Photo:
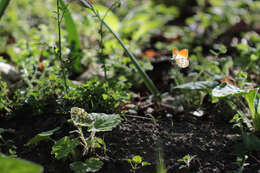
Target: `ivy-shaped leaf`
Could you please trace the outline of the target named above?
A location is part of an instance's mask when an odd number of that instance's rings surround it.
[[[56,144],[52,147],[52,151],[51,153],[56,155],[54,156],[58,159],[66,158],[68,155],[70,153],[78,146],[80,142],[76,139],[72,139],[72,140],[67,136],[64,137],[55,143]]]

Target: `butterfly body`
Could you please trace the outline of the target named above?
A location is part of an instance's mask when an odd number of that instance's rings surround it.
[[[183,49],[179,51],[175,48],[174,50],[173,48],[172,54],[173,52],[172,60],[175,60],[176,63],[179,67],[184,68],[188,67],[189,65],[188,55],[188,51],[187,49]]]

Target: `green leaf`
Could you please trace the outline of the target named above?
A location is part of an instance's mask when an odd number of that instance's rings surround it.
[[[24,160],[16,158],[6,157],[8,156],[2,155],[0,152],[0,172],[3,173],[42,173],[43,171],[43,167],[37,164]]]
[[[131,159],[135,162],[134,163],[138,164],[142,163],[142,157],[138,155],[135,156]]]
[[[256,131],[260,131],[260,114],[259,109],[260,111],[260,106],[259,104],[260,100],[258,96],[257,98],[258,88],[254,88],[256,89],[253,89],[248,93],[245,95],[246,100],[248,104],[249,108],[253,121],[254,127]]]
[[[28,141],[25,145],[25,146],[29,146],[30,145],[39,143],[41,141],[50,139],[50,136],[54,134],[54,133],[60,129],[60,127],[57,127],[57,128],[44,132],[42,132],[38,134]]]
[[[151,165],[151,163],[144,161],[143,163],[142,161],[142,166],[147,166]]]
[[[102,168],[103,164],[103,163],[100,159],[91,157],[92,158],[90,158],[84,162],[79,161],[71,163],[70,166],[72,170],[76,173],[81,173],[92,172],[96,172]]]
[[[76,173],[86,173],[86,164],[80,161],[76,161],[78,162],[74,162],[70,164],[70,166],[71,170],[72,170]]]
[[[104,6],[95,4],[95,5],[92,6],[98,11],[98,12],[102,19],[104,16],[105,15],[106,15],[104,19],[105,22],[110,26],[112,30],[117,31],[119,30],[119,19],[117,17],[112,11],[105,7]]]
[[[191,82],[181,85],[177,85],[179,86],[174,87],[174,89],[181,89],[196,90],[207,90],[212,89],[219,84],[218,83],[217,81],[199,81],[197,82]]]
[[[90,158],[86,161],[86,172],[96,172],[102,168],[103,164],[103,163],[100,159],[96,158],[92,158],[94,157]]]
[[[80,39],[78,34],[76,25],[69,10],[67,6],[64,2],[63,0],[60,0],[62,9],[63,9],[64,14],[64,18],[66,30],[68,34],[68,40],[70,47],[71,51],[71,55],[69,55],[73,57],[73,67],[76,72],[80,72],[82,71],[81,62],[81,58],[82,58],[81,54],[80,43]]]
[[[245,94],[245,98],[248,104],[252,117],[253,118],[255,117],[256,111],[255,106],[254,104],[256,95],[258,91],[258,88],[256,89],[249,90],[251,91]]]
[[[121,119],[119,115],[118,114],[114,114],[96,113],[90,113],[89,116],[93,118],[91,119],[94,119],[94,123],[90,125],[88,131],[97,131],[95,132],[104,131],[110,131],[115,127],[121,122]]]
[[[232,85],[230,85],[226,83],[223,83],[213,89],[212,91],[212,95],[215,97],[221,97],[234,96],[238,96],[246,94],[251,90],[243,90]]]
[[[10,1],[11,0],[1,0],[0,3],[0,20],[3,15]]]
[[[76,139],[72,139],[72,140],[67,136],[64,137],[55,143],[56,144],[52,147],[52,151],[51,153],[56,155],[54,156],[58,159],[66,158],[70,152],[71,153],[79,144],[79,141]]]

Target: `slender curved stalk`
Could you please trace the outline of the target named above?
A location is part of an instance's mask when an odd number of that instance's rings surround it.
[[[8,5],[11,0],[1,0],[0,3],[0,20],[3,15]]]
[[[58,33],[58,57],[60,62],[63,67],[62,68],[62,74],[65,87],[65,90],[67,94],[68,87],[66,78],[66,74],[65,67],[64,63],[62,59],[61,41],[61,23],[63,15],[63,13],[61,16],[60,9],[60,0],[57,0],[57,17]]]
[[[145,84],[150,91],[155,97],[159,97],[160,94],[158,90],[152,81],[149,77],[141,67],[138,63],[136,59],[132,53],[127,49],[125,45],[120,38],[111,28],[103,19],[95,9],[92,4],[85,0],[80,0],[81,3],[85,8],[89,8],[94,14],[103,24],[112,34],[117,40],[121,46],[125,51],[126,53],[130,58],[132,62],[138,71],[144,81]]]

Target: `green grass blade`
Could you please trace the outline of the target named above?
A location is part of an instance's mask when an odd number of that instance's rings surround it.
[[[0,20],[3,15],[8,5],[11,0],[1,0],[0,3]]]
[[[81,64],[81,58],[82,58],[81,54],[80,43],[80,39],[78,34],[76,25],[66,4],[65,4],[63,0],[60,0],[61,4],[61,8],[63,9],[64,15],[64,19],[65,25],[68,35],[68,39],[71,51],[71,56],[73,59],[73,68],[76,72],[80,72],[82,71]]]

